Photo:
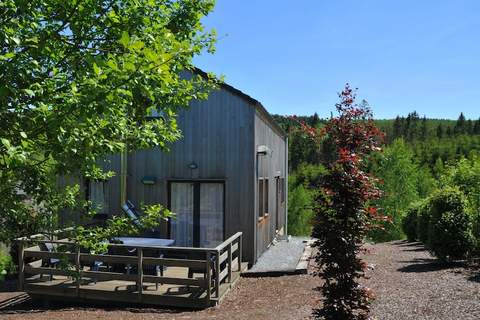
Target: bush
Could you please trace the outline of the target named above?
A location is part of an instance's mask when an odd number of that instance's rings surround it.
[[[466,258],[474,249],[475,244],[475,240],[473,236],[473,217],[468,207],[466,197],[458,188],[446,188],[438,191],[433,195],[429,199],[430,222],[428,230],[428,245],[431,251],[439,258],[443,260],[448,261]]]
[[[430,211],[428,205],[428,203],[422,203],[417,209],[416,235],[417,240],[418,240],[426,244],[428,241],[428,230],[430,222]]]
[[[8,274],[12,273],[14,268],[12,259],[10,255],[6,253],[4,253],[0,251],[0,281],[3,281],[7,274]]]
[[[423,205],[424,204],[418,203],[410,207],[407,211],[405,216],[402,221],[402,227],[403,231],[407,237],[407,240],[412,242],[417,240],[418,239],[417,232],[417,224],[418,216],[421,212]]]

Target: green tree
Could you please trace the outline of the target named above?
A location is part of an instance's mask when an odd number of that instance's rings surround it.
[[[384,241],[396,239],[400,239],[403,235],[401,223],[406,210],[413,202],[419,200],[418,182],[418,178],[417,174],[419,169],[413,160],[413,153],[405,143],[403,139],[397,139],[389,146],[385,150],[375,173],[379,178],[383,180],[381,187],[384,192],[384,196],[378,200],[378,206],[384,210],[385,214],[391,217],[391,222],[384,223],[384,230],[373,230],[370,235],[375,241]]]
[[[474,124],[473,129],[473,133],[477,135],[480,135],[480,119],[477,119]]]
[[[300,184],[289,191],[288,216],[288,228],[289,234],[300,236],[307,236],[311,234],[312,223],[311,222],[313,216],[313,212],[312,208],[313,198],[312,191],[304,187],[304,185]]]
[[[214,0],[169,0],[157,1],[145,0],[127,1],[123,0],[87,1],[67,0],[57,1],[36,0],[28,1],[6,0],[0,2],[0,158],[0,224],[18,226],[17,230],[1,229],[0,241],[9,241],[13,236],[54,225],[56,213],[68,206],[78,205],[78,186],[59,191],[56,182],[57,175],[82,176],[92,179],[105,179],[111,177],[113,173],[101,171],[96,162],[110,154],[152,147],[167,150],[169,144],[181,136],[176,121],[176,113],[192,99],[206,98],[213,82],[210,77],[181,73],[193,69],[192,58],[204,51],[213,51],[215,33],[204,30],[200,20],[213,9]],[[163,116],[153,120],[146,117],[155,110]]]
[[[325,167],[321,165],[305,164],[299,166],[297,170],[289,176],[289,182],[288,223],[288,229],[290,234],[295,235],[307,236],[311,234],[313,213],[314,201],[317,190],[310,187],[320,184],[327,171]]]
[[[454,127],[454,134],[465,134],[467,129],[467,121],[462,111]]]
[[[442,125],[441,123],[437,126],[437,130],[436,132],[437,138],[442,139],[444,136],[444,130]]]

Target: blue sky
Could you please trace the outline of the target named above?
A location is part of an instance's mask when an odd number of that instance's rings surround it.
[[[338,93],[347,81],[359,89],[359,98],[366,99],[373,108],[376,118],[391,118],[415,110],[421,115],[434,118],[449,118],[456,119],[462,110],[468,118],[477,119],[480,115],[480,1],[476,0],[406,0],[396,1],[374,0],[236,0],[217,0],[216,10],[204,20],[206,26],[217,30],[219,38],[215,55],[203,55],[195,59],[196,65],[205,70],[224,75],[227,82],[262,102],[271,113],[304,115],[316,112],[323,117],[328,116],[334,108]]]

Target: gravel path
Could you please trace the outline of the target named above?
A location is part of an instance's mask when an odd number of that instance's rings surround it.
[[[440,319],[444,320],[453,319],[467,320],[472,319],[480,319],[480,280],[479,271],[464,268],[460,265],[445,265],[440,263],[428,253],[421,244],[400,241],[366,246],[370,251],[365,260],[375,268],[366,274],[371,278],[365,282],[376,294],[376,299],[373,305],[373,318],[385,320],[392,319]]]

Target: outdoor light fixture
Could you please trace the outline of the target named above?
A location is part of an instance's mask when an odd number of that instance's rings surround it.
[[[268,147],[264,145],[261,145],[257,147],[257,154],[262,155],[267,155],[269,151],[269,148]]]
[[[154,185],[156,182],[156,177],[152,176],[144,176],[141,181],[145,185]]]
[[[194,162],[192,161],[188,166],[189,168],[193,170],[198,168],[198,165]]]

